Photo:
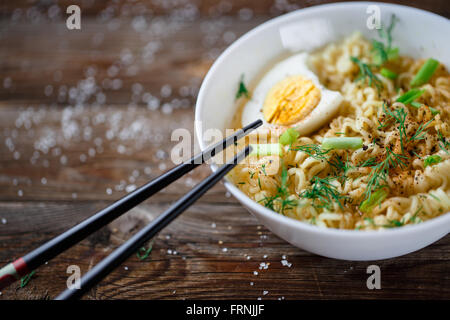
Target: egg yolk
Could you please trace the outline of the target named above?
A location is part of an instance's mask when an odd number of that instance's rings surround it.
[[[321,98],[321,91],[316,87],[312,81],[302,76],[291,76],[279,82],[271,88],[266,97],[263,106],[263,114],[267,122],[280,125],[290,125],[295,123],[306,117],[318,104]]]

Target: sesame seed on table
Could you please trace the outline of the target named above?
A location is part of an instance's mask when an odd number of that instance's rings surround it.
[[[0,3],[0,262],[2,266],[45,242],[173,166],[169,155],[178,141],[171,141],[171,133],[178,128],[187,128],[191,133],[194,146],[193,128],[195,99],[202,80],[215,58],[237,37],[270,18],[302,7],[328,1],[256,1],[244,0],[222,1],[106,1],[81,3],[82,30],[68,30],[65,23],[67,7],[72,1],[18,1]],[[297,248],[280,239],[263,226],[227,192],[222,183],[218,184],[157,236],[147,257],[145,250],[131,257],[86,295],[85,299],[276,299],[352,298],[449,299],[450,295],[448,276],[450,253],[449,236],[420,251],[401,257],[382,261],[364,262],[342,261],[320,257]],[[179,180],[112,223],[39,268],[24,287],[16,283],[1,292],[0,299],[52,299],[66,287],[68,265],[78,265],[84,274],[119,245],[212,172],[207,166],[202,166]],[[414,6],[449,17],[450,13],[446,0],[414,1]],[[381,267],[381,290],[367,290],[367,267],[373,263]],[[405,5],[409,1],[395,1]]]

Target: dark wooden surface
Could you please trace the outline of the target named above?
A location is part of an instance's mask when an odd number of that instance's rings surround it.
[[[169,155],[176,142],[170,142],[171,132],[178,127],[193,130],[194,101],[201,81],[214,59],[232,40],[272,16],[324,1],[297,2],[288,6],[277,5],[272,1],[232,1],[232,5],[212,0],[187,2],[174,8],[169,0],[159,5],[157,1],[120,1],[119,5],[105,1],[82,1],[82,31],[68,31],[65,26],[65,8],[72,1],[59,1],[60,12],[47,1],[23,1],[0,1],[0,264],[6,264],[92,214],[99,209],[172,166]],[[450,240],[448,236],[420,251],[394,259],[372,262],[338,261],[317,256],[291,246],[271,233],[234,200],[220,184],[210,191],[155,239],[150,257],[142,262],[134,255],[87,295],[86,299],[266,299],[391,298],[408,299],[450,299]],[[0,299],[45,299],[54,297],[65,288],[67,266],[78,265],[84,273],[146,223],[161,212],[210,172],[207,167],[202,167],[39,269],[25,288],[15,284],[1,293]],[[368,290],[366,269],[371,263],[381,266],[381,290]],[[450,16],[447,0],[414,2],[414,6]],[[145,92],[162,100],[157,111],[147,107]],[[267,269],[259,270],[261,262],[270,263]],[[96,80],[93,87],[85,79],[89,77]],[[284,255],[291,267],[281,264]],[[149,8],[141,19],[143,7]]]

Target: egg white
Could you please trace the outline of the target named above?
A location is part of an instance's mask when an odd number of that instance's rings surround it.
[[[264,120],[263,129],[270,127],[279,128],[284,126],[271,124],[265,121],[262,111],[264,101],[269,90],[279,82],[287,77],[300,75],[311,80],[314,84],[321,92],[321,98],[318,104],[308,116],[296,123],[287,127],[295,127],[298,132],[302,135],[308,134],[318,129],[331,119],[337,111],[342,100],[342,95],[338,92],[326,89],[320,82],[316,74],[309,69],[307,65],[308,53],[299,53],[288,58],[278,63],[263,76],[253,92],[251,98],[244,107],[241,119],[242,127],[258,119]]]

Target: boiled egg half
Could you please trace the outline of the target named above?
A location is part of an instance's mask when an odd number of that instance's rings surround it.
[[[338,109],[343,98],[339,92],[328,90],[321,84],[318,78],[307,65],[308,53],[301,53],[292,56],[278,63],[264,75],[253,91],[251,99],[244,106],[241,121],[244,126],[258,119],[263,119],[265,127],[273,127],[279,129],[293,127],[302,135],[308,134],[318,129],[331,119]]]

